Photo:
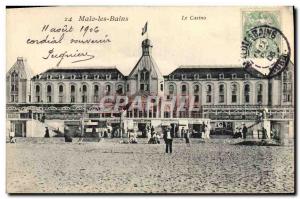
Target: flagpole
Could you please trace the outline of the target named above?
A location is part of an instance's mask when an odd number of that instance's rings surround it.
[[[148,41],[148,31],[149,33],[148,28],[148,26],[149,24],[147,20],[147,30],[146,35],[147,33],[146,38]]]

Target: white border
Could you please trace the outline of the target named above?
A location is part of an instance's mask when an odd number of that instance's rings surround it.
[[[116,5],[125,6],[135,5],[142,6],[150,5],[155,6],[185,6],[189,5],[208,6],[269,6],[282,6],[287,5],[291,6],[294,5],[297,10],[299,16],[300,0],[271,0],[267,1],[255,0],[248,1],[230,0],[225,1],[219,0],[189,0],[185,1],[181,0],[175,0],[171,1],[165,0],[151,0],[147,1],[143,0],[128,0],[124,1],[120,0],[104,0],[100,1],[94,0],[74,0],[70,1],[64,0],[48,0],[44,1],[38,0],[29,0],[25,1],[17,0],[2,0],[0,3],[0,57],[1,68],[0,77],[1,82],[0,87],[0,99],[1,103],[0,110],[0,125],[1,131],[0,141],[1,145],[0,160],[0,169],[1,173],[0,182],[0,198],[4,198],[13,197],[5,194],[5,188],[6,184],[5,180],[6,176],[5,165],[5,125],[6,121],[5,114],[5,103],[6,98],[5,85],[6,62],[5,53],[6,46],[5,35],[5,6],[37,6],[35,5],[45,6],[49,5],[56,6],[80,6],[87,5],[118,6]],[[299,175],[299,153],[297,153],[297,157],[298,163],[297,168],[297,172]],[[34,198],[51,197],[54,195],[48,195],[46,196],[37,196]],[[205,197],[216,198],[221,196],[213,196],[213,197],[201,195],[199,197]],[[299,193],[299,181],[297,177],[297,190]],[[75,196],[56,196],[59,198],[73,197]],[[297,77],[299,77],[300,70],[296,65],[297,69]],[[297,88],[297,93],[300,93],[300,87],[298,83]],[[18,196],[18,198],[27,198],[32,196]],[[87,196],[80,195],[75,198],[83,198]],[[300,96],[298,96],[297,103],[299,107]],[[298,130],[299,128],[299,117],[297,117]],[[296,27],[299,27],[299,20],[298,18],[297,23]],[[140,197],[154,197],[152,196],[137,196]],[[298,50],[298,43],[294,48]],[[282,196],[274,196],[276,198],[282,198]],[[106,198],[110,196],[100,196]],[[180,198],[183,196],[173,196]],[[129,197],[127,196],[117,196],[120,197]],[[232,196],[224,196],[228,198]],[[248,198],[252,196],[244,196]],[[299,140],[299,133],[297,137]],[[296,38],[299,35],[295,35]],[[99,197],[96,194],[95,197]],[[261,195],[256,197],[262,197]]]

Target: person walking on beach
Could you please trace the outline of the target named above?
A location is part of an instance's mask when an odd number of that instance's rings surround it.
[[[168,153],[168,152],[172,153],[172,143],[174,135],[172,134],[169,127],[168,127],[165,132],[163,137],[166,145],[166,153]]]
[[[204,136],[205,139],[210,139],[210,130],[208,126],[209,125],[205,125],[205,129],[204,127],[205,131]]]
[[[190,133],[191,129],[187,130],[186,129],[185,138],[185,139],[187,146],[191,147],[190,146],[190,137],[191,131]]]
[[[243,135],[243,139],[246,139],[248,129],[247,128],[245,124],[243,124],[243,127],[242,131]]]
[[[181,133],[180,137],[183,138],[184,138],[186,131],[184,128],[185,127],[182,127],[181,132]]]
[[[205,128],[206,124],[205,126],[204,121],[201,126],[200,134],[200,138],[205,138]]]
[[[46,131],[45,129],[45,135],[44,136],[45,138],[49,138],[50,137],[49,132],[49,131],[48,127],[45,127]]]

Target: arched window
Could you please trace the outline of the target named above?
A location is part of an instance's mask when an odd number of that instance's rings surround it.
[[[200,89],[199,85],[194,85],[194,94],[199,93]]]
[[[40,86],[38,85],[36,85],[36,93],[39,93],[40,91]]]
[[[261,104],[263,101],[263,83],[262,85],[261,83],[257,85],[257,103]]]
[[[198,85],[194,85],[193,89],[194,95],[194,102],[197,103],[199,102],[200,96],[199,98],[200,86]]]
[[[106,95],[109,95],[111,91],[111,86],[110,85],[106,85],[105,90]]]
[[[220,74],[219,75],[219,79],[224,79],[224,74],[222,73]]]
[[[174,85],[169,85],[169,89],[167,90],[169,90],[169,94],[172,95],[176,92],[175,91]]]
[[[98,103],[99,101],[99,92],[100,94],[99,90],[99,86],[98,85],[94,85],[94,103]]]
[[[118,85],[117,88],[117,94],[123,94],[123,86],[122,85]]]
[[[210,85],[206,85],[206,103],[211,103],[212,101],[212,86]]]
[[[225,88],[224,84],[220,84],[219,87],[219,103],[224,103],[225,101]]]
[[[233,103],[237,103],[237,98],[238,88],[236,84],[233,84],[231,87],[231,102]]]
[[[36,102],[40,102],[41,100],[41,96],[40,85],[36,85],[35,88],[35,92]]]
[[[59,85],[59,103],[63,103],[64,101],[64,86],[63,85]]]
[[[19,77],[17,73],[16,72],[15,70],[11,75],[11,102],[18,102],[18,87]]]
[[[245,103],[249,103],[250,101],[250,85],[248,84],[247,83],[244,87],[244,101]]]
[[[52,86],[51,85],[47,85],[47,102],[50,103],[52,102]]]
[[[181,92],[184,96],[187,92],[187,87],[184,83],[181,87]]]
[[[82,103],[87,103],[87,85],[82,85]]]
[[[64,91],[63,86],[64,85],[60,85],[59,88],[59,93],[63,93],[63,89]]]
[[[71,85],[71,103],[75,103],[76,101],[76,89],[75,85]]]

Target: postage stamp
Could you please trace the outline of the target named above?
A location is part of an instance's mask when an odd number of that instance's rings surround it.
[[[287,39],[279,29],[266,25],[255,27],[246,32],[246,35],[243,40],[241,49],[242,53],[243,65],[247,71],[254,75],[267,78],[273,77],[281,73],[289,63],[290,55],[290,47],[289,43]]]

